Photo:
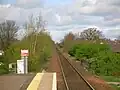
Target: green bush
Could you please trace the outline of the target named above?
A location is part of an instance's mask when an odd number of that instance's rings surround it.
[[[93,52],[94,50],[89,46],[85,44],[81,45],[83,44],[79,45],[79,47],[80,48],[76,49],[75,57],[78,58],[89,58],[93,57]]]
[[[83,44],[85,43],[81,44],[79,44],[74,46],[69,50],[69,54],[72,56],[74,56],[78,59],[79,58],[87,58],[88,59],[93,57],[98,53],[102,51],[110,51],[110,47],[108,45],[104,44],[99,44],[87,43]]]
[[[2,56],[0,56],[0,76],[1,74],[5,74],[9,73],[8,64],[8,62],[4,55]]]
[[[47,62],[48,62],[49,54],[48,56],[46,52],[41,52],[39,56],[34,56],[29,62],[29,71],[32,72],[39,72],[43,69],[46,68],[44,67]]]
[[[96,74],[107,75],[113,75],[113,73],[118,72],[120,71],[120,66],[119,68],[120,64],[120,61],[119,63],[120,57],[120,55],[109,51],[107,52],[102,52],[98,53],[96,57],[95,57],[93,62],[90,64],[90,69],[91,67],[92,71],[93,69]]]
[[[8,64],[0,63],[0,75],[9,73],[8,66]]]
[[[68,53],[72,56],[75,56],[76,51],[79,47],[79,45],[76,45],[70,49]]]
[[[76,59],[77,59],[81,60],[82,58],[87,61],[89,66],[89,70],[90,70],[94,71],[92,72],[99,75],[112,75],[116,73],[118,74],[120,70],[120,64],[119,59],[120,61],[120,55],[116,53],[114,53],[112,52],[110,47],[108,47],[110,46],[106,44],[102,44],[86,43],[82,43],[84,44],[79,44],[74,46],[74,48],[73,46],[69,52],[71,56],[72,55],[76,57]]]

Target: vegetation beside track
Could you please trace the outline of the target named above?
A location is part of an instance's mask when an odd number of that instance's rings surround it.
[[[88,69],[94,71],[92,72],[98,75],[119,75],[120,65],[119,61],[120,57],[120,55],[116,53],[113,53],[108,45],[104,44],[91,44],[87,43],[89,44],[80,44],[73,46],[74,47],[70,49],[69,54],[74,56],[74,58],[75,56],[77,60],[81,60],[82,62],[86,61],[88,64]]]
[[[116,86],[118,85],[110,84],[115,90],[120,90],[120,87]]]
[[[120,81],[116,79],[120,76],[120,66],[119,68],[120,64],[119,62],[120,58],[120,54],[113,51],[113,49],[110,44],[110,43],[107,42],[111,42],[116,43],[116,41],[112,41],[108,39],[104,38],[105,39],[102,39],[98,38],[100,39],[93,37],[95,36],[89,33],[91,33],[90,30],[92,29],[88,29],[88,32],[86,29],[86,33],[84,30],[84,36],[83,33],[79,33],[79,36],[78,36],[75,34],[71,33],[67,34],[63,40],[60,41],[62,42],[58,44],[63,50],[64,52],[69,53],[72,57],[76,58],[76,60],[83,62],[86,68],[94,74],[101,76],[105,81],[112,82],[112,81],[115,82]],[[94,29],[93,31],[95,31]]]
[[[64,50],[65,51],[69,53],[70,55],[74,57],[78,60],[82,62],[86,62],[87,66],[87,70],[88,69],[94,73],[95,74],[99,75],[112,76],[110,75],[119,76],[120,74],[120,69],[119,65],[120,67],[120,61],[119,63],[120,57],[119,53],[117,53],[113,52],[113,50],[111,46],[107,41],[106,39],[101,39],[100,36],[103,36],[100,31],[95,30],[97,29],[91,28],[89,29],[88,29],[82,32],[81,33],[79,37],[75,37],[78,36],[71,33],[67,34],[64,39],[60,44]]]
[[[117,77],[113,76],[101,76],[105,81],[110,82],[120,82],[120,76]]]
[[[29,36],[20,41],[13,44],[8,48],[10,49],[7,49],[5,55],[6,53],[6,57],[9,61],[9,63],[13,62],[17,62],[15,61],[18,60],[21,58],[20,54],[20,50],[23,49],[28,49],[29,51],[29,56],[28,60],[29,64],[29,71],[32,72],[37,72],[43,69],[44,68],[46,68],[45,63],[46,65],[46,63],[49,59],[50,58],[53,45],[53,41],[52,41],[50,36],[46,33],[42,32],[38,33],[31,34],[30,36]],[[35,52],[34,49],[34,42],[36,38],[36,34],[37,35],[37,39],[35,48]]]

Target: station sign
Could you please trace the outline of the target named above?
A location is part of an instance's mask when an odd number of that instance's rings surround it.
[[[29,51],[27,50],[21,50],[21,55],[22,57],[27,56],[29,56]]]

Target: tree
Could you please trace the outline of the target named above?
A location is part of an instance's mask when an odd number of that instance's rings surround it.
[[[16,21],[7,20],[6,21],[0,24],[0,43],[1,47],[0,48],[4,50],[8,48],[8,47],[12,42],[16,41],[16,36],[18,31],[18,27],[15,22]]]
[[[70,42],[74,41],[75,37],[73,33],[71,32],[67,34],[64,36],[64,37],[63,41],[60,43],[64,45],[62,45],[64,50],[65,52],[66,50],[66,53],[71,46],[73,44]]]
[[[66,42],[68,42],[75,39],[75,35],[71,32],[70,32],[64,36],[64,40],[63,38],[60,42],[63,46],[65,43]]]
[[[75,36],[71,31],[70,34],[69,32],[66,36],[65,34],[64,40],[74,40]]]
[[[33,14],[29,16],[28,20],[24,25],[24,27],[26,31],[25,30],[26,36],[32,35],[30,34],[35,33],[37,33],[35,32],[40,33],[41,31],[45,31],[45,25],[46,23],[43,19],[40,13],[38,16],[35,17]]]
[[[36,44],[37,38],[39,33],[43,33],[45,30],[45,25],[46,23],[43,19],[40,13],[37,17],[35,17],[32,15],[30,16],[28,22],[26,22],[24,26],[26,30],[26,37],[30,36],[33,36],[33,37],[30,38],[32,39],[34,37],[35,34],[35,40],[33,43],[32,41],[31,48],[33,48],[33,55],[35,52],[36,48]],[[34,35],[32,35],[32,34],[33,34]]]
[[[81,31],[80,38],[87,40],[98,40],[104,37],[101,31],[97,30],[97,28],[89,28],[87,29],[82,32]]]

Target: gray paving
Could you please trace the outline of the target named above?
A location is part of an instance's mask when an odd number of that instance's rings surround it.
[[[33,75],[2,75],[4,76],[0,76],[0,90],[27,90],[25,89],[30,82],[29,80],[33,78],[35,76]],[[28,83],[28,84],[27,85],[27,83]],[[24,86],[24,84],[25,84],[25,85]],[[23,89],[23,87],[24,87],[24,88]]]

